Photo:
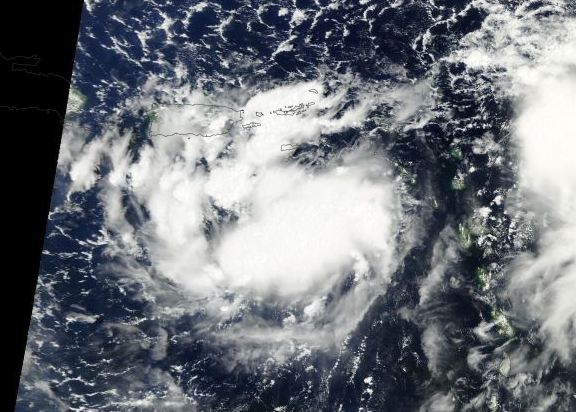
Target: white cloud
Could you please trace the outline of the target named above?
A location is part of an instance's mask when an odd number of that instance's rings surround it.
[[[422,347],[428,361],[428,367],[432,374],[436,376],[441,376],[444,367],[446,362],[446,359],[450,352],[448,351],[449,347],[444,332],[438,324],[432,324],[427,326],[422,335]]]
[[[329,346],[341,340],[354,326],[389,279],[394,262],[396,223],[400,216],[398,201],[384,161],[368,155],[362,146],[327,163],[321,168],[312,169],[290,162],[280,144],[318,143],[322,135],[361,125],[371,105],[370,93],[357,93],[356,105],[344,108],[351,81],[345,78],[339,85],[332,83],[333,92],[326,94],[323,82],[313,81],[280,86],[247,97],[235,92],[209,99],[193,91],[177,90],[172,93],[176,101],[222,105],[243,110],[243,123],[257,122],[261,125],[250,129],[236,126],[227,133],[216,136],[156,136],[138,148],[134,162],[128,151],[128,136],[120,137],[109,134],[98,139],[90,163],[81,153],[71,167],[87,173],[76,173],[84,188],[95,182],[89,178],[104,155],[113,168],[102,179],[99,195],[104,206],[111,253],[118,258],[123,253],[126,267],[134,268],[137,263],[133,258],[144,249],[151,261],[153,271],[173,281],[191,298],[202,303],[210,320],[206,321],[205,332],[218,334],[218,341],[251,341],[256,345],[254,352],[282,358],[295,347],[278,344],[289,338],[315,345]],[[271,325],[251,314],[243,302],[255,299],[274,302],[294,314],[283,326]],[[187,106],[185,119],[166,105],[158,114],[158,123],[153,130],[166,134],[185,129],[192,119],[205,119],[204,113],[192,113],[197,106]],[[143,209],[138,227],[133,226],[126,217],[126,198]],[[243,320],[237,326],[218,331],[213,328],[221,322],[237,318],[240,312]],[[344,293],[335,286],[349,274],[353,274],[353,287]],[[137,112],[138,101],[127,102],[129,110]],[[329,305],[325,299],[328,293],[339,295]],[[140,103],[149,108],[152,101],[143,96]],[[234,293],[233,301],[222,296]]]
[[[576,114],[576,72],[573,76],[545,78],[528,98],[517,121],[516,130],[521,152],[521,166],[522,184],[534,201],[535,208],[546,216],[543,232],[535,256],[523,256],[518,259],[511,285],[513,290],[522,293],[523,302],[530,310],[532,315],[541,320],[541,330],[546,339],[547,346],[555,350],[565,362],[571,362],[576,348],[576,235]]]
[[[90,142],[83,146],[82,148],[76,156],[76,160],[70,165],[69,175],[72,182],[70,192],[81,191],[85,191],[91,188],[96,183],[99,178],[99,174],[97,168],[106,145],[104,139],[98,139]]]
[[[438,288],[442,283],[448,269],[457,262],[458,254],[456,235],[449,226],[441,231],[438,241],[434,245],[431,263],[431,267],[428,276],[422,281],[419,289],[420,305],[424,305],[428,303],[432,300]]]
[[[382,175],[373,180],[369,168],[347,166],[338,170],[313,174],[297,166],[287,166],[279,146],[284,142],[316,141],[323,132],[336,131],[358,124],[366,114],[367,104],[362,103],[345,111],[337,120],[333,118],[343,105],[345,90],[322,97],[324,88],[321,82],[313,81],[274,88],[251,97],[243,107],[245,122],[258,121],[262,125],[247,132],[235,129],[222,136],[184,138],[176,137],[155,137],[153,146],[147,145],[141,149],[138,162],[127,167],[124,156],[116,156],[112,161],[115,166],[109,179],[113,186],[123,186],[122,173],[128,174],[133,195],[149,210],[150,218],[146,235],[151,255],[161,273],[188,286],[197,292],[218,287],[246,288],[263,293],[272,292],[290,295],[318,286],[343,267],[354,262],[352,255],[367,252],[373,261],[378,253],[383,260],[392,249],[390,240],[393,210],[391,189]],[[240,216],[237,228],[223,227],[216,243],[203,234],[205,219],[215,218],[210,201]],[[158,114],[162,132],[167,134],[185,128],[188,122],[170,112],[171,105]],[[116,211],[118,202],[110,190],[105,202]],[[209,173],[196,164],[202,156],[209,162]],[[185,106],[189,117],[194,117],[195,106]],[[193,93],[188,101],[207,101]],[[231,147],[226,157],[219,157],[227,145]],[[215,102],[231,108],[234,101]]]
[[[86,135],[85,137],[86,131],[73,122],[66,122],[64,125],[63,130],[59,153],[58,164],[58,168],[66,172],[71,164],[76,161],[85,143]]]
[[[315,175],[309,175],[295,167],[268,171],[256,187],[252,207],[254,215],[225,234],[217,250],[218,262],[229,278],[232,285],[287,295],[303,293],[312,289],[322,288],[331,275],[354,261],[353,254],[363,252],[377,258],[390,258],[392,233],[391,192],[384,184],[368,181],[362,170],[346,169]]]
[[[472,32],[463,38],[459,49],[450,56],[449,60],[464,62],[469,70],[481,70],[493,81],[497,92],[515,100],[517,116],[512,124],[512,133],[519,161],[519,189],[525,202],[520,207],[541,216],[536,253],[518,256],[509,269],[510,279],[508,291],[514,303],[513,312],[522,319],[539,322],[541,335],[548,351],[558,354],[563,362],[570,363],[576,350],[576,226],[576,91],[576,20],[570,12],[570,3],[561,0],[538,3],[528,2],[515,8],[510,8],[497,2],[487,0],[476,3],[489,13],[480,30]]]
[[[443,392],[439,392],[434,394],[421,406],[420,411],[423,412],[450,412],[455,410],[457,405],[455,397],[449,392],[445,393]]]
[[[576,168],[574,159],[576,152],[576,51],[574,51],[574,73],[561,77],[549,77],[542,79],[534,91],[527,98],[516,124],[516,133],[520,140],[522,163],[522,178],[525,185],[547,199],[551,208],[559,208],[558,213],[567,216],[573,215],[576,192]],[[571,46],[576,50],[576,40]]]

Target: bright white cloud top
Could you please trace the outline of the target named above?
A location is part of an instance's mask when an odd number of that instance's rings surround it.
[[[255,188],[252,205],[253,215],[228,232],[224,233],[217,251],[219,265],[230,280],[231,284],[263,291],[272,291],[281,295],[305,293],[313,289],[324,289],[332,276],[356,260],[355,256],[364,254],[377,259],[388,260],[393,247],[392,202],[390,188],[383,184],[370,181],[365,170],[344,167],[315,176],[296,169],[272,170],[265,175]]]
[[[576,71],[576,26],[573,26],[570,39],[545,57],[540,65],[527,76],[529,89],[516,124],[516,134],[520,151],[521,183],[529,198],[534,204],[533,209],[544,217],[544,225],[537,253],[533,256],[524,256],[519,259],[512,282],[514,293],[520,293],[525,300],[519,306],[527,305],[531,315],[542,321],[541,331],[545,337],[548,347],[558,353],[565,363],[571,362],[576,351],[576,301],[574,294],[576,287]]]

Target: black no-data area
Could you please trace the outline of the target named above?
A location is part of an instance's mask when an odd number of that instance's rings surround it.
[[[8,321],[3,341],[9,347],[5,357],[8,361],[10,384],[1,398],[6,407],[1,410],[11,410],[15,404],[43,241],[53,184],[82,9],[82,0],[62,2],[11,1],[0,4],[0,115],[1,133],[0,164],[2,168],[2,235],[4,240],[2,248],[3,276],[3,312]]]

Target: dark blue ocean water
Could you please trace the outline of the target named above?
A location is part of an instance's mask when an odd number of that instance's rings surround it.
[[[199,85],[206,93],[317,78],[326,66],[333,73],[349,73],[361,81],[406,84],[429,78],[442,106],[423,127],[405,131],[378,129],[378,120],[368,120],[364,127],[324,137],[322,145],[304,145],[291,154],[294,161],[313,167],[321,152],[328,156],[350,146],[370,131],[392,162],[415,177],[418,183],[406,189],[423,203],[411,212],[425,217],[420,239],[404,258],[389,290],[377,299],[345,345],[334,353],[314,352],[304,359],[291,361],[269,377],[265,366],[252,371],[239,365],[230,370],[223,361],[227,349],[224,343],[202,339],[200,330],[206,316],[201,311],[167,319],[154,317],[154,304],[142,297],[146,287],[136,276],[130,281],[112,270],[105,246],[97,242],[104,221],[96,187],[66,200],[67,177],[57,176],[28,346],[34,359],[21,384],[17,410],[196,410],[194,406],[161,406],[160,401],[174,395],[166,377],[177,383],[179,393],[198,403],[198,410],[284,411],[415,411],[437,391],[450,391],[461,406],[482,392],[487,378],[466,363],[467,348],[481,344],[470,330],[491,316],[492,304],[479,294],[474,271],[499,260],[514,247],[504,234],[509,221],[496,206],[493,212],[502,217],[494,231],[502,234],[494,254],[488,258],[474,246],[461,254],[459,264],[447,275],[456,281],[446,285],[426,307],[419,306],[419,286],[430,270],[432,254],[444,227],[456,229],[470,212],[472,198],[481,188],[486,197],[474,200],[489,203],[495,190],[504,190],[514,183],[514,170],[487,167],[488,156],[472,152],[471,141],[490,132],[496,142],[506,145],[512,111],[509,101],[495,95],[481,73],[470,73],[459,63],[441,61],[466,34],[479,28],[487,14],[467,1],[295,1],[261,2],[239,1],[208,2],[202,7],[191,1],[169,2],[159,5],[148,0],[129,0],[93,3],[84,9],[72,84],[88,99],[77,119],[89,136],[97,136],[124,100],[138,96],[151,75],[176,80],[176,66],[184,66],[189,74],[188,83]],[[448,339],[443,363],[450,374],[431,375],[421,341],[421,332],[430,321],[440,322]],[[133,154],[148,139],[146,115],[123,113],[118,120],[121,129],[133,131]],[[457,141],[465,159],[476,167],[463,190],[453,190],[452,183],[460,161],[449,153]],[[503,410],[525,411],[529,401],[516,398],[495,383]],[[136,227],[146,212],[126,194],[124,204],[129,221]],[[161,279],[157,299],[186,299],[171,282]],[[253,309],[270,322],[281,320],[278,306],[255,303]],[[66,322],[71,311],[93,317],[93,322]],[[168,343],[165,357],[153,355],[159,341]],[[372,396],[367,395],[362,378],[373,375]],[[484,120],[465,130],[460,126],[480,114]],[[348,289],[344,281],[330,296],[335,300]],[[275,53],[280,44],[289,39],[294,48]],[[289,22],[296,8],[303,14],[300,23]],[[438,206],[431,210],[424,201],[433,195]],[[152,398],[148,406],[124,401]],[[172,21],[169,33],[161,27],[166,18]],[[261,384],[265,377],[275,379],[273,387]],[[430,39],[424,47],[423,34],[429,29]],[[400,309],[413,310],[410,316],[401,316]],[[379,107],[375,112],[386,113],[387,107]]]

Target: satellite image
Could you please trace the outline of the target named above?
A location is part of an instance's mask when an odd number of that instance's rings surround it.
[[[216,411],[325,412],[576,411],[576,0],[225,0],[219,1],[85,0],[52,195],[15,411]],[[27,71],[39,58],[18,63]]]

